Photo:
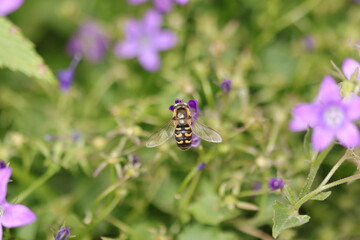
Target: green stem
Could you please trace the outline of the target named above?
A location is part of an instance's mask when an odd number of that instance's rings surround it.
[[[244,191],[237,195],[238,198],[253,196],[261,195],[264,194],[275,193],[277,192],[272,192],[271,190],[267,189],[262,189],[260,190],[254,190]]]
[[[327,155],[334,145],[334,143],[331,144],[331,145],[322,152],[319,155],[316,151],[314,154],[311,161],[312,161],[310,171],[306,180],[304,186],[301,191],[299,195],[299,199],[300,199],[306,195],[309,192],[315,178],[318,170],[323,161]]]
[[[359,179],[360,179],[360,174],[359,174],[338,180],[331,183],[323,186],[321,188],[319,185],[319,187],[303,197],[296,202],[295,207],[297,209],[299,209],[302,205],[313,197],[317,194],[325,190],[341,184]]]
[[[185,208],[186,210],[186,208],[190,201],[192,197],[194,192],[195,192],[197,186],[200,179],[201,172],[198,173],[200,174],[198,174],[193,178],[191,183],[185,194],[182,196],[180,201],[181,201],[179,205],[179,213],[182,213]]]
[[[338,168],[339,168],[344,161],[348,159],[348,155],[346,153],[333,167],[322,182],[319,186],[320,187],[324,186],[330,179]]]
[[[47,172],[30,185],[27,189],[20,194],[19,193],[18,197],[13,200],[14,202],[19,203],[20,203],[30,195],[33,191],[37,189],[58,172],[60,168],[58,167],[52,167],[50,166],[47,170]]]

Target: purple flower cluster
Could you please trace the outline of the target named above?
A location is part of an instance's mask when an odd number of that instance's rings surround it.
[[[167,13],[170,12],[174,5],[175,4],[184,5],[189,1],[187,0],[153,0],[154,5],[157,10],[163,13]],[[133,5],[136,5],[141,4],[148,1],[149,0],[128,0],[129,3]]]
[[[312,52],[315,48],[315,40],[313,36],[309,35],[308,35],[304,37],[303,40],[304,47],[308,52]]]
[[[314,129],[312,136],[312,145],[315,150],[322,151],[336,138],[344,147],[355,147],[359,146],[360,140],[359,130],[353,122],[360,119],[360,98],[357,96],[352,96],[348,99],[343,99],[340,93],[340,91],[334,79],[329,76],[325,76],[322,82],[318,96],[312,104],[304,103],[297,106],[293,109],[293,118],[291,121],[289,126],[292,131],[301,131],[306,130],[308,126]]]
[[[282,189],[284,186],[283,179],[277,178],[271,178],[268,183],[269,186],[272,191],[274,191],[278,189]]]
[[[224,93],[229,93],[231,91],[232,87],[232,80],[227,80],[229,79],[224,78],[222,82],[221,81],[220,85]]]
[[[75,55],[69,67],[66,69],[58,71],[57,76],[59,87],[62,92],[68,92],[72,86],[75,74],[75,70],[78,64],[81,59],[81,55]]]
[[[121,42],[117,43],[114,49],[115,55],[119,58],[129,59],[130,58],[137,58],[144,69],[150,72],[155,72],[160,68],[161,62],[159,52],[162,51],[167,50],[174,47],[176,43],[176,36],[170,31],[161,29],[162,17],[160,13],[152,9],[147,12],[142,20],[131,19],[127,23],[125,29],[125,39]]]
[[[81,25],[70,39],[67,45],[67,53],[74,58],[73,59],[68,69],[58,71],[57,76],[59,84],[59,87],[62,92],[68,92],[72,85],[74,78],[75,74],[75,70],[78,64],[82,57],[86,60],[93,63],[98,63],[102,61],[106,54],[108,48],[109,40],[109,34],[104,28],[94,21],[87,20]]]
[[[7,187],[12,171],[12,169],[7,167],[5,163],[1,161],[0,176],[0,239],[2,239],[2,227],[10,228],[14,228],[23,226],[32,223],[36,218],[35,214],[29,209],[25,206],[20,204],[11,204],[6,201]]]
[[[189,105],[190,111],[190,116],[195,120],[196,120],[199,114],[200,110],[198,106],[198,104],[197,100],[189,100],[187,104]],[[201,142],[201,138],[193,133],[192,137],[192,141],[191,146],[193,147],[197,147]],[[176,104],[184,101],[179,98],[176,98],[175,103]],[[171,105],[169,108],[170,111],[174,111],[174,105]]]
[[[88,20],[83,23],[77,30],[73,36],[70,39],[67,45],[67,52],[70,56],[74,57],[78,55],[82,55],[87,61],[94,63],[98,63],[102,61],[105,56],[106,52],[108,48],[109,40],[109,35],[107,31],[101,26],[97,22]]]
[[[1,0],[0,3],[0,16],[4,16],[9,14],[15,11],[16,10],[23,4],[24,0]]]
[[[196,120],[200,111],[200,109],[199,109],[197,100],[189,100],[187,104],[189,105],[190,110],[190,114],[192,118]],[[175,103],[176,104],[182,102],[183,102],[183,100],[179,98],[176,98]],[[174,105],[171,105],[169,108],[170,111],[174,111]]]
[[[62,226],[58,232],[56,233],[55,240],[64,240],[68,239],[71,233],[70,231],[70,227],[68,227]]]
[[[205,162],[201,162],[197,167],[197,171],[201,171],[205,168],[206,164]]]

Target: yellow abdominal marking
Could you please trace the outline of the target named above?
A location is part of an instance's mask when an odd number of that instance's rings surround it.
[[[191,143],[191,140],[185,140],[185,143]]]
[[[181,141],[177,141],[178,144],[183,144],[184,142],[182,139]]]
[[[182,135],[182,133],[178,133],[180,134],[175,134],[175,137],[181,137]],[[185,133],[185,135],[186,135],[186,134]]]
[[[181,130],[181,128],[174,128],[177,130]]]
[[[186,138],[187,137],[190,137],[192,134],[192,132],[188,133],[185,133]]]
[[[189,130],[190,128],[191,127],[186,127],[185,130]]]

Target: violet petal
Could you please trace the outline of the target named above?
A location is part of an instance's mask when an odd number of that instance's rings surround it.
[[[325,149],[333,140],[335,136],[334,132],[325,128],[321,126],[316,126],[314,129],[312,136],[312,145],[315,150],[321,151]]]
[[[167,13],[172,10],[173,4],[173,0],[153,0],[154,2],[154,4],[159,11],[163,13]]]
[[[130,19],[130,20],[126,22],[125,28],[125,32],[126,38],[128,38],[130,40],[136,40],[142,35],[141,24],[140,22],[135,19]]]
[[[132,5],[136,5],[141,4],[149,0],[128,0],[128,3]]]
[[[343,100],[343,104],[346,109],[346,111],[348,119],[354,121],[354,120],[358,120],[360,117],[360,97],[356,96],[356,97],[351,96],[349,99],[345,99]]]
[[[167,50],[173,48],[176,44],[177,40],[175,34],[170,31],[166,30],[163,30],[157,34],[154,40],[156,47],[159,51],[162,51]]]
[[[340,143],[346,147],[356,147],[359,145],[360,139],[359,131],[357,127],[354,123],[348,122],[342,128],[337,131],[336,136]]]
[[[160,28],[161,30],[162,18],[162,17],[160,13],[153,9],[149,9],[151,10],[148,10],[143,19],[143,23],[144,29],[146,33],[152,33],[157,32]]]
[[[7,192],[7,187],[12,171],[12,169],[10,168],[2,168],[4,169],[0,169],[0,204],[4,202],[5,202],[5,200]]]
[[[133,58],[137,56],[138,52],[138,47],[135,41],[125,41],[117,43],[115,46],[114,51],[114,52],[117,58]]]
[[[58,71],[57,76],[59,84],[60,89],[64,92],[70,91],[69,90],[73,82],[74,76],[74,69],[70,68],[69,68],[67,69],[66,69]]]
[[[23,205],[19,204],[11,204],[7,203],[2,206],[5,208],[6,212],[3,216],[1,220],[1,224],[6,227],[9,228],[13,228],[23,226],[29,224],[34,221],[36,220],[36,216],[30,209]]]
[[[7,15],[16,10],[23,4],[24,0],[1,0],[0,5],[0,16],[3,16]]]
[[[189,99],[188,104],[190,108],[191,116],[192,117],[195,119],[197,119],[200,109],[198,107],[198,102],[195,100],[190,100]]]
[[[341,96],[339,88],[334,79],[330,76],[325,76],[323,79],[321,84],[319,93],[315,101],[318,103],[325,104],[335,102],[340,102],[341,100]]]
[[[160,67],[161,62],[159,54],[157,52],[150,50],[143,50],[138,57],[140,63],[144,68],[145,69],[150,72],[154,72],[158,70]]]
[[[188,3],[188,0],[175,0],[176,3],[180,5],[184,5]]]
[[[359,80],[360,76],[360,63],[355,60],[350,58],[346,58],[343,62],[342,67],[343,72],[347,79],[350,79],[353,73],[355,72],[356,68],[359,68],[358,73],[357,81]]]
[[[290,121],[289,125],[289,129],[292,131],[303,131],[307,129],[308,125],[309,124],[305,121],[297,117],[295,117]]]
[[[57,233],[55,237],[55,240],[64,240],[68,239],[71,233],[70,231],[70,227],[68,227],[62,226],[58,232]]]
[[[193,133],[192,141],[191,143],[191,147],[195,147],[199,146],[199,145],[201,142],[201,138],[195,134]]]
[[[321,107],[319,105],[315,104],[300,104],[293,109],[293,112],[294,118],[302,121],[313,127],[319,123],[321,119],[320,118]]]

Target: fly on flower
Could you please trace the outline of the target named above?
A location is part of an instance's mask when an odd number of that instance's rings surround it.
[[[176,103],[173,107],[173,118],[165,125],[150,136],[146,143],[147,148],[155,147],[162,144],[168,140],[175,134],[175,139],[179,148],[182,150],[187,150],[191,147],[193,139],[193,133],[195,134],[204,140],[215,143],[223,142],[221,136],[214,130],[201,123],[197,119],[196,112],[190,110],[189,104],[177,99]]]

